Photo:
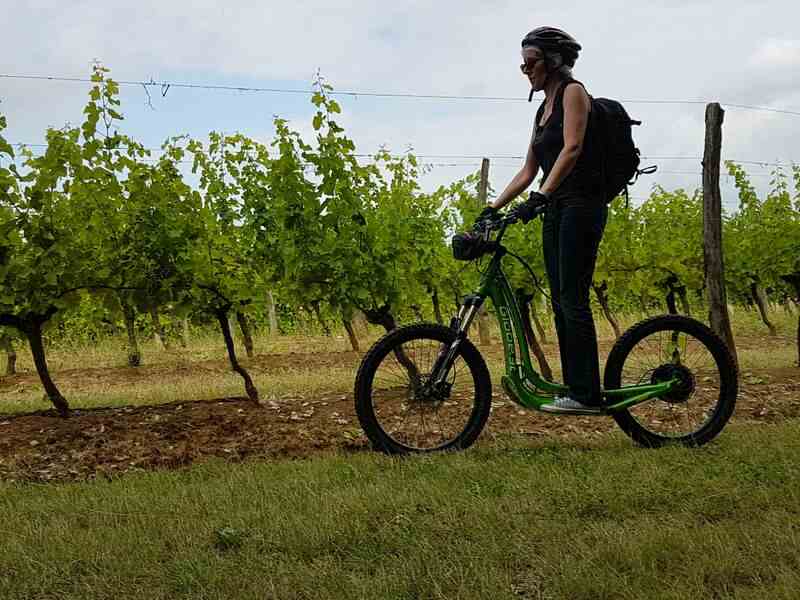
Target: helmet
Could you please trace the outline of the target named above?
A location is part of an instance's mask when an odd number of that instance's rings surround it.
[[[559,53],[563,59],[563,63],[571,68],[574,64],[582,47],[574,38],[564,31],[557,28],[544,26],[537,28],[529,32],[522,40],[522,47],[534,46],[540,48],[545,55],[551,52]]]

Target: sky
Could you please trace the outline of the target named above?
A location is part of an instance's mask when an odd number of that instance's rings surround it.
[[[621,2],[425,1],[366,2],[368,1],[199,1],[18,1],[4,11],[0,49],[0,74],[87,78],[96,59],[109,68],[113,79],[308,90],[318,71],[336,91],[383,92],[403,94],[502,97],[508,100],[447,100],[353,96],[337,96],[343,110],[340,121],[361,153],[373,153],[383,145],[396,154],[411,149],[432,167],[420,180],[424,190],[431,190],[478,170],[481,156],[490,156],[490,185],[499,193],[521,165],[525,153],[541,92],[527,104],[528,84],[520,72],[520,41],[527,31],[544,24],[569,31],[584,47],[573,72],[592,94],[621,100],[633,118],[644,121],[633,135],[645,158],[642,165],[657,164],[659,173],[642,178],[630,191],[635,204],[646,198],[654,185],[691,190],[700,187],[706,102],[719,101],[726,110],[723,128],[723,159],[761,163],[745,165],[758,191],[769,189],[771,163],[800,163],[800,2],[786,0],[761,2],[656,0],[646,3]],[[311,139],[313,108],[308,95],[170,88],[163,97],[160,89],[122,85],[123,131],[155,149],[168,137],[185,133],[204,140],[209,131],[239,132],[269,143],[276,114]],[[47,128],[80,123],[90,84],[0,78],[0,112],[9,119],[5,138],[12,143],[42,143]],[[736,193],[727,175],[721,181],[725,208],[736,209]],[[734,104],[764,107],[772,110],[741,109]]]

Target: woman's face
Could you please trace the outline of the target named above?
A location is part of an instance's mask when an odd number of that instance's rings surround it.
[[[539,48],[529,46],[522,48],[522,57],[523,63],[520,68],[527,77],[534,91],[539,91],[543,89],[547,73],[545,65],[544,55]]]

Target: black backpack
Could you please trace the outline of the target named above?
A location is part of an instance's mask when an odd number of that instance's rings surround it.
[[[592,154],[598,163],[604,200],[608,204],[624,191],[627,199],[627,186],[634,183],[639,174],[649,174],[655,172],[657,167],[653,166],[639,170],[640,153],[632,138],[632,125],[641,125],[641,121],[632,120],[619,101],[605,98],[595,98],[590,95],[591,105],[592,137]],[[563,103],[563,92],[566,84],[575,80],[566,80],[558,92],[556,100]],[[540,122],[544,105],[537,111],[536,124]]]
[[[632,138],[632,125],[641,125],[641,121],[632,120],[620,102],[605,98],[594,98],[590,96],[592,109],[594,151],[600,164],[600,170],[604,189],[603,193],[605,202],[609,203],[624,191],[627,199],[627,186],[635,182],[639,175],[654,173],[657,167],[653,166],[639,170],[640,153]]]

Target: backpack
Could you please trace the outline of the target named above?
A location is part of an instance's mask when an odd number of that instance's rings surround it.
[[[591,103],[592,139],[594,159],[599,162],[599,169],[604,201],[608,204],[624,191],[627,205],[627,186],[635,182],[640,174],[652,174],[658,168],[654,166],[639,170],[640,153],[632,138],[632,125],[641,125],[641,121],[632,120],[620,102],[605,98],[595,98],[589,95]],[[556,100],[563,103],[563,92],[566,84],[573,80],[567,80],[558,92]],[[537,111],[536,124],[540,122],[544,105]]]
[[[654,166],[639,170],[640,150],[635,146],[632,136],[632,125],[641,125],[641,121],[632,120],[620,102],[605,98],[594,98],[590,96],[593,119],[593,142],[600,169],[604,189],[603,194],[605,202],[609,203],[624,191],[627,205],[627,186],[635,182],[640,174],[651,174],[658,168]]]

